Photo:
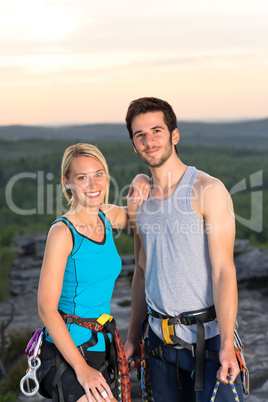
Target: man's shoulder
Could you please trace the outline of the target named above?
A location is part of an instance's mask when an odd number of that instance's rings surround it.
[[[195,180],[194,185],[196,188],[200,188],[203,190],[207,188],[212,188],[216,190],[221,188],[225,188],[224,185],[221,180],[205,172],[201,171],[200,171],[197,176]]]
[[[213,207],[217,204],[228,201],[229,197],[229,194],[225,186],[221,180],[208,174],[209,173],[201,172],[197,176],[194,185],[194,190],[192,194],[196,200],[199,200],[199,205],[200,211],[204,216],[206,207]]]

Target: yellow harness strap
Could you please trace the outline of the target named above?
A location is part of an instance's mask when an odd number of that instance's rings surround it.
[[[113,316],[106,314],[101,314],[103,315],[99,316],[97,320],[96,320],[99,324],[104,325],[109,321],[111,322],[113,320]]]
[[[173,325],[168,325],[169,318],[162,320],[162,330],[165,342],[168,344],[173,344],[173,342],[170,337],[170,335],[174,335],[174,329]]]

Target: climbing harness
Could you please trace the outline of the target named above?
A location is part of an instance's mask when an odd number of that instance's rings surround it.
[[[164,347],[169,346],[180,346],[191,351],[195,363],[193,372],[195,376],[195,392],[203,389],[205,362],[205,360],[213,360],[219,362],[218,353],[210,351],[205,349],[205,338],[204,323],[214,320],[217,320],[214,306],[208,307],[210,308],[183,313],[176,317],[172,317],[161,314],[148,307],[149,314],[162,320],[162,331],[164,339],[164,343],[156,347],[149,350],[149,355],[165,361],[163,354]],[[236,324],[234,334],[234,346],[236,355],[240,368],[243,391],[246,396],[249,392],[249,372],[247,368],[244,353],[244,347],[237,331],[238,325],[236,321]],[[175,335],[175,324],[180,324],[188,326],[193,324],[197,324],[197,340],[196,344],[190,344]]]
[[[165,345],[176,346],[180,346],[191,351],[193,357],[195,362],[194,372],[195,378],[195,385],[194,387],[195,391],[203,390],[204,384],[204,377],[205,359],[209,359],[210,352],[205,350],[205,334],[204,323],[216,320],[216,314],[214,306],[204,309],[182,313],[179,316],[173,317],[161,314],[157,312],[148,306],[148,310],[149,314],[156,318],[162,319],[162,331],[164,339],[164,344],[150,351],[154,357],[157,357],[163,360],[163,348]],[[197,340],[196,344],[191,344],[183,340],[175,335],[175,324],[180,324],[188,326],[195,324],[197,325]]]
[[[237,392],[234,384],[231,379],[231,378],[228,373],[227,376],[227,378],[233,392],[235,401],[239,402],[239,400]],[[220,383],[220,382],[218,379],[217,381],[214,388],[211,398],[210,402],[214,402],[216,396]]]
[[[28,367],[25,376],[21,379],[20,384],[20,388],[22,392],[25,396],[34,396],[39,390],[39,382],[37,378],[37,371],[40,367],[41,363],[39,356],[41,351],[41,347],[43,339],[44,329],[37,329],[34,333],[32,337],[26,347],[25,352],[27,356],[28,363]],[[25,386],[27,387],[25,390]]]
[[[128,366],[125,355],[122,341],[113,317],[107,314],[102,315],[96,319],[83,318],[72,315],[66,314],[60,311],[61,316],[66,324],[75,324],[92,330],[92,339],[77,347],[84,358],[87,360],[86,352],[89,347],[96,345],[98,341],[97,336],[97,332],[103,333],[106,346],[106,361],[99,370],[100,372],[107,367],[112,380],[110,381],[114,382],[117,393],[118,402],[131,402]],[[50,397],[42,394],[40,385],[42,380],[52,368],[56,368],[55,376],[52,382],[52,400],[61,402],[64,401],[61,379],[62,374],[70,367],[56,348],[56,357],[43,361],[38,357],[40,353],[45,329],[37,329],[27,345],[25,352],[28,359],[28,368],[26,374],[20,381],[20,386],[22,393],[26,396],[33,396],[39,391],[43,396]],[[37,371],[41,365],[42,370],[38,374]],[[111,341],[107,335],[111,334]]]
[[[90,329],[94,338],[90,341],[78,347],[82,355],[87,348],[96,344],[97,342],[97,338],[96,333],[99,332],[103,333],[105,338],[106,346],[109,341],[108,334],[110,334],[112,339],[111,342],[114,347],[110,350],[110,361],[115,360],[115,368],[114,372],[117,389],[117,396],[118,402],[130,402],[131,398],[129,378],[129,371],[123,345],[120,335],[116,327],[115,319],[111,315],[103,314],[98,319],[84,318],[59,312],[66,324],[75,324]],[[113,348],[116,352],[116,353],[113,352]]]

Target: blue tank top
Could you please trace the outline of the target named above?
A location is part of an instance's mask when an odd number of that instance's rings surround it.
[[[122,263],[114,243],[111,224],[101,210],[99,214],[105,228],[105,234],[102,242],[95,241],[79,233],[68,219],[64,217],[59,218],[54,221],[52,225],[61,221],[69,228],[72,234],[73,242],[73,247],[72,251],[68,257],[65,270],[61,295],[59,300],[58,309],[65,313],[88,318],[96,318],[105,313],[110,315],[110,304],[115,281],[121,271]],[[69,332],[76,346],[78,346],[92,339],[92,333],[89,329],[73,324],[66,324]],[[105,343],[103,334],[98,333],[98,344],[89,349],[93,351],[105,351]],[[49,334],[45,339],[53,343]]]

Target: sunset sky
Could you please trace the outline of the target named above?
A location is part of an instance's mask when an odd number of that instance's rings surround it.
[[[110,122],[123,122],[129,102],[137,97],[148,96],[160,97],[172,104],[179,120],[194,120],[260,118],[268,116],[268,0],[227,0],[223,1],[207,0],[103,0],[50,0],[0,0],[0,125],[19,124],[56,124]]]

